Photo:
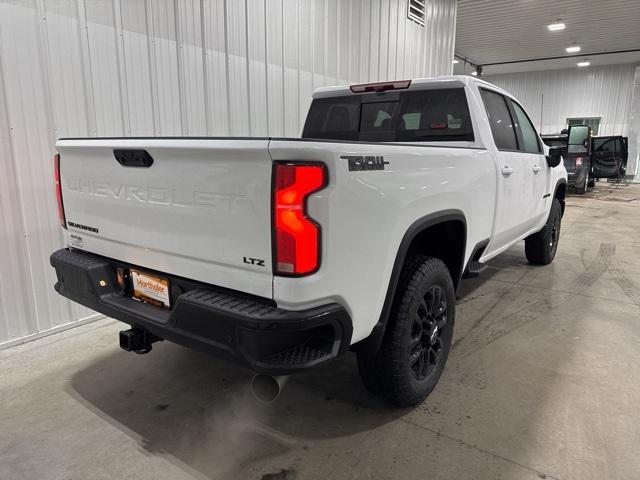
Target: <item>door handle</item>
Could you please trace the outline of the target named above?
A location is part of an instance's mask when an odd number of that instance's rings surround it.
[[[507,176],[511,175],[514,171],[510,166],[503,166],[501,170],[501,172],[503,176]]]
[[[534,165],[532,168],[533,172],[537,174],[541,169],[538,165]]]

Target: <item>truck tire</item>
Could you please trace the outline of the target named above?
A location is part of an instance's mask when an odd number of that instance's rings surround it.
[[[560,234],[562,211],[559,200],[557,198],[553,200],[549,216],[545,225],[541,230],[531,235],[525,239],[525,251],[526,257],[531,264],[540,265],[547,265],[553,261],[557,250]]]
[[[403,268],[381,348],[375,355],[358,352],[358,368],[364,384],[373,393],[385,397],[397,406],[404,407],[416,405],[425,399],[432,391],[440,378],[451,347],[455,310],[455,291],[449,271],[441,260],[423,255],[415,255],[407,260]]]
[[[585,175],[585,178],[581,185],[577,185],[576,183],[575,189],[575,193],[581,195],[585,194],[587,189],[588,181],[587,177]]]

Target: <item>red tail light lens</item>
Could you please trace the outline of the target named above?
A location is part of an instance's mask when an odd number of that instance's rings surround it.
[[[301,164],[279,163],[275,165],[274,192],[274,239],[275,245],[274,273],[289,275],[306,275],[314,272],[319,268],[320,258],[320,226],[307,216],[306,201],[309,195],[320,190],[326,186],[327,179],[325,166],[317,164]]]
[[[575,165],[577,166],[581,166],[583,162],[583,158],[581,157],[576,157],[575,161]]]
[[[54,157],[54,175],[56,196],[58,211],[59,220],[62,227],[66,229],[66,222],[63,204],[62,197],[62,191],[60,171],[60,155],[56,154]]]

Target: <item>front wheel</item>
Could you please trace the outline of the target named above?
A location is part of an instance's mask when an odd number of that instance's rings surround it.
[[[557,198],[553,200],[549,216],[545,225],[541,230],[531,235],[525,239],[525,253],[528,260],[531,264],[542,265],[546,265],[550,263],[554,260],[556,253],[560,236],[560,232],[562,212],[561,205]]]
[[[376,355],[358,352],[358,365],[361,377],[368,389],[376,394],[384,396],[398,406],[402,407],[415,405],[424,400],[435,387],[443,371],[451,346],[455,309],[455,294],[452,279],[446,266],[441,260],[421,255],[415,255],[406,262],[403,269],[381,349]]]

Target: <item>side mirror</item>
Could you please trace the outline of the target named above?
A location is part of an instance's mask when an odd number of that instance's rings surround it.
[[[557,167],[560,163],[562,159],[561,153],[562,147],[557,146],[549,148],[549,153],[546,157],[547,163],[551,168]]]
[[[568,132],[568,154],[589,154],[590,152],[591,128],[586,125],[574,125],[569,127]]]

